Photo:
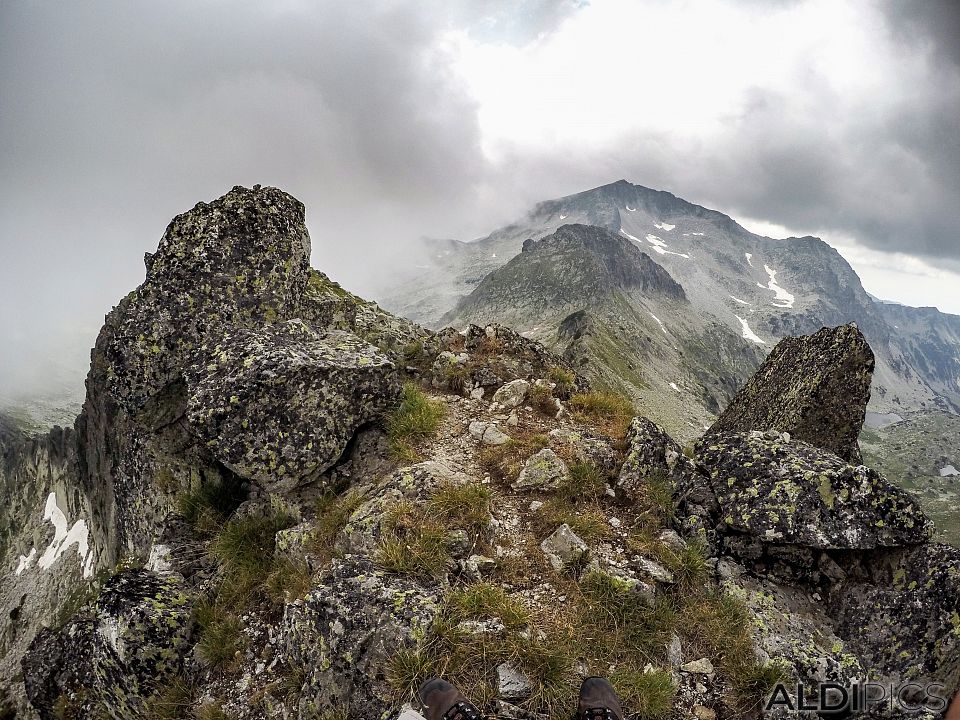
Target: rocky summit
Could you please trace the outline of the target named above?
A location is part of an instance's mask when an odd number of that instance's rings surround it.
[[[633,244],[605,230],[572,225],[528,246],[460,309],[474,314],[498,293],[517,293],[531,270],[567,258],[568,270],[594,277],[610,302],[594,315],[572,312],[578,289],[553,287],[544,304],[578,344],[561,355],[506,325],[481,321],[431,332],[353,295],[310,266],[303,205],[277,188],[236,188],[175,218],[146,264],[146,279],[110,312],[93,350],[83,409],[73,428],[31,438],[1,421],[0,700],[11,718],[409,719],[421,681],[441,673],[465,691],[489,718],[568,718],[580,680],[594,673],[610,677],[630,718],[748,718],[789,716],[765,703],[779,683],[814,694],[819,683],[910,683],[914,717],[938,719],[960,683],[960,553],[931,541],[932,524],[915,500],[861,461],[856,442],[870,395],[874,355],[856,327],[841,326],[781,341],[708,432],[694,442],[679,440],[595,373],[585,377],[577,353],[604,352],[603,367],[616,373],[647,361],[615,353],[645,346],[641,336],[612,344],[603,320],[628,307],[649,331],[668,335],[667,314],[690,301],[682,287]],[[606,212],[625,199],[645,214],[684,210],[674,196],[652,196],[642,205],[631,187],[620,187]],[[701,347],[733,348],[728,329],[699,326]],[[876,706],[870,717],[904,718],[901,706]]]

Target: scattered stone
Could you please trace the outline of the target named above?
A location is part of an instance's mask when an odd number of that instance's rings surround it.
[[[477,441],[487,445],[501,445],[507,443],[511,438],[504,433],[497,427],[495,423],[489,423],[481,421],[472,421],[469,426],[469,434]]]
[[[535,500],[530,502],[529,509],[532,512],[536,512],[542,508],[544,504],[542,501]]]
[[[873,352],[855,323],[832,328],[824,328],[812,335],[785,338],[779,342],[757,371],[715,422],[707,434],[775,429],[787,432],[794,438],[827,450],[854,464],[862,462],[857,440],[864,421],[875,363]]]
[[[683,662],[682,644],[680,638],[675,634],[673,634],[667,648],[667,659],[670,666],[676,668],[681,666]]]
[[[470,392],[470,397],[475,400],[481,400],[485,393],[485,389],[482,387],[475,387]]]
[[[509,427],[517,427],[519,424],[519,418],[518,413],[514,409],[510,414],[506,422]]]
[[[561,572],[565,569],[582,563],[589,554],[589,549],[586,543],[572,531],[568,524],[563,524],[541,543],[540,547],[555,571]]]
[[[716,711],[701,705],[695,705],[692,710],[694,717],[698,720],[716,720],[717,716]]]
[[[672,573],[654,560],[644,557],[640,557],[636,562],[639,569],[657,583],[670,584],[674,584],[674,577]]]
[[[492,401],[508,409],[514,408],[522,404],[530,387],[530,383],[525,380],[519,379],[508,382],[505,384],[494,393]]]
[[[709,676],[713,675],[715,671],[711,661],[707,658],[702,658],[684,664],[680,666],[681,671],[687,672],[693,674],[697,674]]]
[[[510,702],[517,702],[525,700],[533,693],[532,685],[526,675],[508,663],[502,663],[496,667],[498,682],[498,694],[501,699]]]
[[[465,571],[473,577],[478,579],[489,574],[495,570],[498,562],[494,559],[483,555],[471,555],[465,562]]]
[[[521,470],[517,479],[513,484],[513,489],[554,489],[560,486],[568,476],[568,468],[561,458],[550,448],[544,448],[530,457]]]
[[[681,551],[685,549],[687,544],[674,529],[664,529],[657,535],[660,542],[675,551]]]

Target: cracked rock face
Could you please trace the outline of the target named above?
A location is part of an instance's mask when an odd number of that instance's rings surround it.
[[[330,467],[340,456],[357,428],[379,416],[398,399],[401,383],[393,364],[381,353],[351,333],[333,331],[322,337],[298,319],[255,330],[239,329],[203,346],[203,361],[193,364],[187,372],[187,413],[191,424],[216,457],[234,472],[271,490],[287,490]]]
[[[770,439],[761,433],[736,433],[705,438],[699,449],[697,459],[708,471],[720,505],[721,520],[730,529],[768,542],[822,549],[857,549],[890,548],[921,544],[929,539],[932,526],[916,502],[906,493],[887,482],[879,473],[864,466],[849,465],[838,457],[803,442]]]
[[[275,188],[236,188],[211,203],[199,203],[191,210],[176,217],[168,227],[155,254],[146,258],[147,276],[143,284],[121,302],[122,320],[106,351],[110,392],[128,411],[137,411],[147,400],[177,378],[189,355],[201,345],[207,333],[233,325],[253,327],[296,315],[310,275],[310,241],[304,223],[304,206],[291,196]]]
[[[334,562],[315,588],[305,599],[286,605],[283,628],[290,666],[307,672],[300,698],[300,712],[304,717],[341,707],[351,707],[351,716],[361,720],[380,720],[394,707],[394,697],[384,678],[389,662],[401,648],[414,646],[417,637],[426,631],[437,615],[439,598],[436,591],[420,586],[416,581],[376,570],[367,558],[348,556]]]
[[[793,437],[834,453],[849,462],[858,463],[862,460],[857,439],[863,426],[875,362],[873,351],[855,323],[833,328],[824,328],[813,335],[783,338],[710,429],[709,433],[775,429],[790,433]]]

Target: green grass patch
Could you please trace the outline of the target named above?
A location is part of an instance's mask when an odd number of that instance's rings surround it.
[[[576,380],[576,376],[574,372],[558,366],[552,366],[548,372],[548,379],[555,384],[554,392],[556,396],[562,399],[569,397],[574,388]]]
[[[312,542],[312,550],[320,559],[323,564],[327,564],[336,556],[335,543],[337,536],[346,525],[350,517],[364,501],[363,496],[352,490],[342,495],[338,496],[331,492],[326,493],[320,497],[315,506],[316,516],[314,523],[314,538]]]
[[[517,478],[525,463],[530,456],[550,445],[549,437],[541,434],[518,434],[502,445],[482,447],[479,452],[478,459],[482,467],[490,473],[493,478],[505,483],[513,483]]]
[[[209,538],[217,533],[231,513],[248,497],[243,487],[243,482],[238,476],[228,473],[218,478],[205,478],[196,486],[179,494],[176,499],[176,505],[179,512],[201,537]]]
[[[434,437],[446,413],[446,408],[441,402],[431,399],[413,383],[407,383],[404,387],[400,404],[390,412],[386,419],[386,428],[391,450],[395,457],[404,462],[414,462],[420,459],[420,448]]]
[[[638,720],[660,720],[671,716],[676,689],[669,672],[658,670],[648,672],[631,670],[617,672],[610,679],[623,704],[631,708],[633,716]]]
[[[570,410],[575,419],[593,426],[614,438],[620,438],[625,435],[631,421],[636,414],[633,404],[629,399],[616,393],[601,391],[593,391],[573,395],[569,401]]]
[[[469,541],[476,545],[482,541],[490,520],[491,491],[487,488],[476,484],[455,485],[445,484],[436,489],[423,503],[416,505],[405,501],[397,503],[389,508],[382,523],[382,535],[375,557],[376,564],[387,571],[415,576],[424,579],[442,579],[451,567],[450,543],[453,532],[465,531]]]

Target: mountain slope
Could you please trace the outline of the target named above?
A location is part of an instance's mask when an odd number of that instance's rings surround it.
[[[543,238],[567,223],[594,225],[626,238],[652,256],[682,286],[689,301],[689,313],[728,330],[764,353],[782,337],[814,332],[821,327],[856,322],[867,337],[877,356],[871,411],[884,412],[937,408],[949,411],[960,410],[960,364],[955,360],[959,322],[935,311],[928,317],[919,311],[876,303],[864,290],[856,273],[837,251],[815,237],[774,240],[751,233],[724,214],[688,202],[670,194],[621,181],[534,206],[525,218],[474,242],[427,242],[425,264],[384,295],[384,306],[431,326],[459,315],[444,316],[481,285],[485,277],[520,253],[525,240]],[[525,326],[540,325],[538,337],[546,337],[546,318],[527,317]],[[516,315],[506,304],[490,319],[505,320]],[[523,304],[529,310],[537,307],[532,288]]]
[[[566,225],[538,241],[525,241],[521,253],[483,279],[442,322],[456,326],[502,322],[553,348],[600,384],[620,389],[639,401],[652,418],[686,440],[697,436],[762,358],[760,350],[723,325],[694,311],[683,289],[662,266],[625,237],[594,225]]]

